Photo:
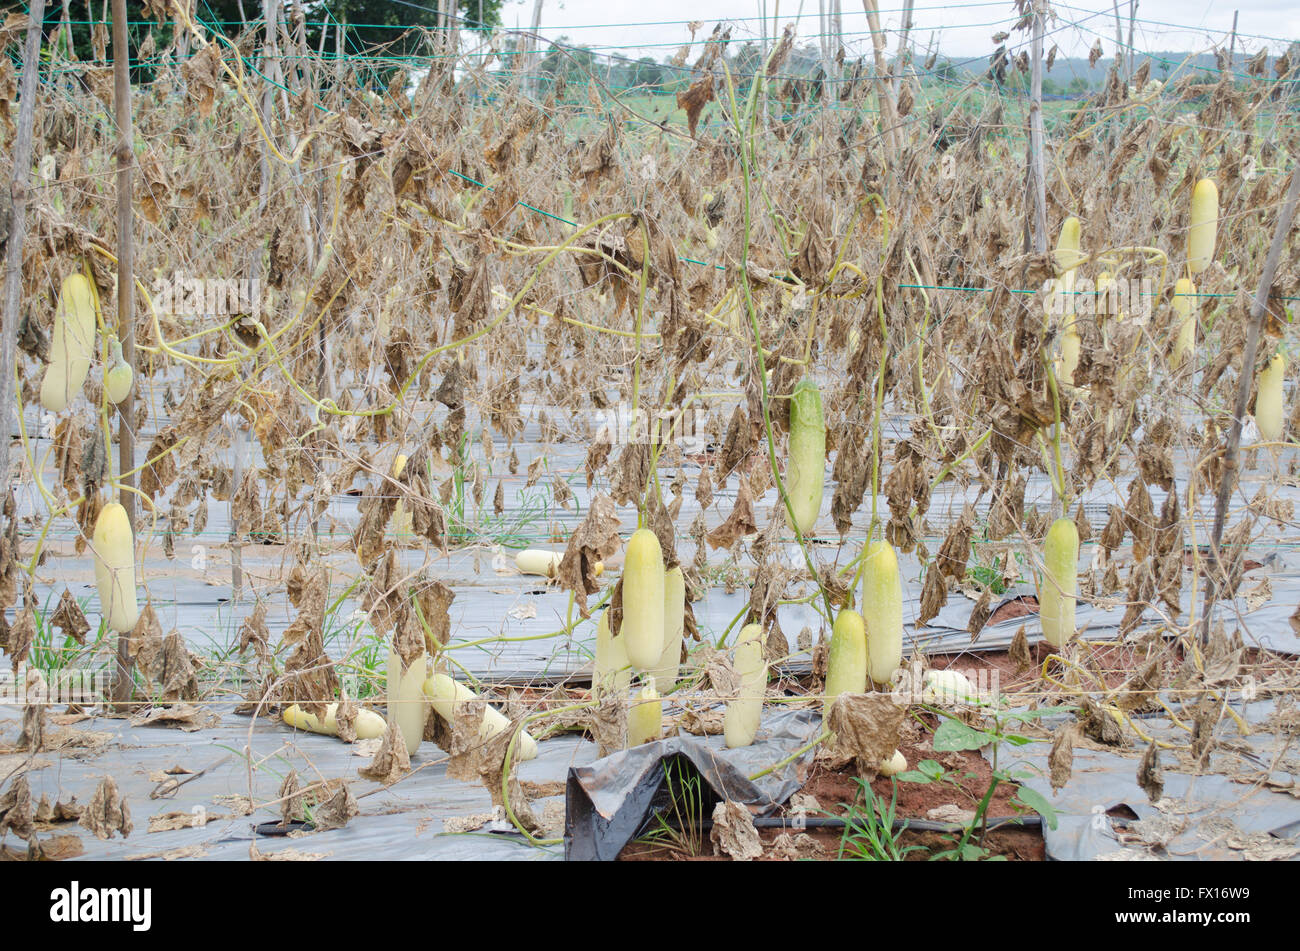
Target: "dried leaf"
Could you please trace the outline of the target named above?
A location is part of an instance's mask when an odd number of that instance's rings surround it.
[[[713,844],[714,854],[724,854],[737,861],[749,861],[762,856],[762,847],[752,815],[746,806],[739,802],[725,801],[717,803],[712,814],[712,826],[710,832],[710,840]]]

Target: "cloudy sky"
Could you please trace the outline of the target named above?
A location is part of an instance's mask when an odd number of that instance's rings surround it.
[[[701,39],[719,19],[733,23],[733,39],[756,38],[762,34],[761,0],[662,0],[635,3],[624,0],[543,0],[542,34],[553,40],[567,34],[570,41],[604,51],[664,58],[690,37],[685,23],[694,20],[704,21]],[[1293,0],[1139,0],[1133,44],[1139,50],[1207,51],[1230,33],[1234,9],[1239,10],[1238,35],[1252,53],[1267,43],[1277,52],[1286,44],[1280,40],[1300,38],[1300,4]],[[988,56],[991,35],[1015,22],[1012,0],[963,0],[954,5],[939,5],[933,0],[915,0],[913,36],[923,50],[932,39],[945,55],[957,57]],[[1085,55],[1099,35],[1107,57],[1114,55],[1115,22],[1111,0],[1066,0],[1052,4],[1058,15],[1049,42],[1058,43],[1062,55]],[[799,36],[814,43],[818,32],[818,0],[781,0],[778,17],[774,0],[766,0],[768,34],[797,19]],[[850,48],[861,51],[869,43],[866,19],[860,0],[843,0],[843,30]],[[502,15],[505,27],[529,27],[534,0],[506,0]],[[892,33],[902,20],[902,0],[880,0],[883,25]],[[1127,34],[1128,0],[1119,0]]]

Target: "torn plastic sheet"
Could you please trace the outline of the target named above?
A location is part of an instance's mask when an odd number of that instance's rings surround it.
[[[756,742],[748,747],[725,749],[722,737],[675,737],[635,747],[569,770],[566,788],[565,860],[612,862],[655,813],[671,806],[665,766],[670,760],[702,779],[703,816],[710,815],[715,802],[727,800],[743,803],[757,816],[769,815],[799,789],[798,766],[814,754],[808,749],[785,765],[761,777],[748,778],[789,757],[812,740],[821,727],[821,718],[816,712],[799,710],[766,715]]]
[[[1136,780],[1141,749],[1129,748],[1128,754],[1075,747],[1072,776],[1065,787],[1054,793],[1047,778],[1049,743],[1002,747],[1000,765],[1020,777],[1020,784],[1043,795],[1057,813],[1056,829],[1043,823],[1046,857],[1052,860],[1300,860],[1300,798],[1278,787],[1296,775],[1280,766],[1288,764],[1295,770],[1300,754],[1287,746],[1293,739],[1268,729],[1267,722],[1276,707],[1275,699],[1231,704],[1251,726],[1251,734],[1241,736],[1226,717],[1215,732],[1221,743],[1211,749],[1206,771],[1198,775],[1177,770],[1174,751],[1161,750],[1163,796],[1153,804]],[[1143,731],[1163,742],[1186,744],[1188,735],[1163,716],[1140,719]]]

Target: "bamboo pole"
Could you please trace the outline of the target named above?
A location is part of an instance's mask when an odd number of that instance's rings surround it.
[[[885,58],[885,39],[879,19],[877,0],[862,0],[872,38],[873,53],[876,75],[875,82],[887,156],[888,178],[892,181],[895,174],[900,153],[898,121],[891,86],[888,80],[888,68]]]
[[[114,108],[118,139],[115,149],[117,165],[117,305],[118,331],[124,363],[135,369],[134,257],[132,183],[134,159],[130,73],[130,54],[126,0],[112,0],[112,52],[114,76]],[[117,406],[119,417],[118,441],[120,482],[126,491],[121,492],[120,499],[134,534],[137,523],[136,496],[130,490],[136,486],[136,478],[131,472],[134,467],[135,386]],[[112,696],[116,702],[125,702],[131,699],[133,662],[129,650],[129,632],[119,632],[117,646],[117,667]]]

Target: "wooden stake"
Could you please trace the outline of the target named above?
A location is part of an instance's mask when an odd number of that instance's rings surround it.
[[[22,258],[26,227],[26,215],[32,163],[32,147],[36,93],[40,59],[40,44],[45,5],[44,0],[31,0],[29,24],[24,47],[17,134],[14,145],[11,189],[11,214],[6,250],[3,305],[3,328],[0,332],[0,435],[4,438],[3,467],[3,486],[6,494],[9,487],[9,445],[12,432],[15,382],[16,342],[20,317],[22,282]]]
[[[115,149],[117,165],[117,305],[118,329],[123,359],[134,371],[135,365],[134,263],[132,175],[134,161],[128,26],[126,0],[112,0],[112,52],[114,76],[114,108],[118,139]],[[134,534],[138,522],[135,493],[136,477],[129,471],[134,468],[134,424],[135,388],[134,384],[125,399],[117,405],[119,417],[118,441],[119,479],[123,489],[119,497]],[[129,632],[119,632],[117,644],[117,666],[112,698],[117,702],[125,702],[131,699],[133,661],[129,652]]]

